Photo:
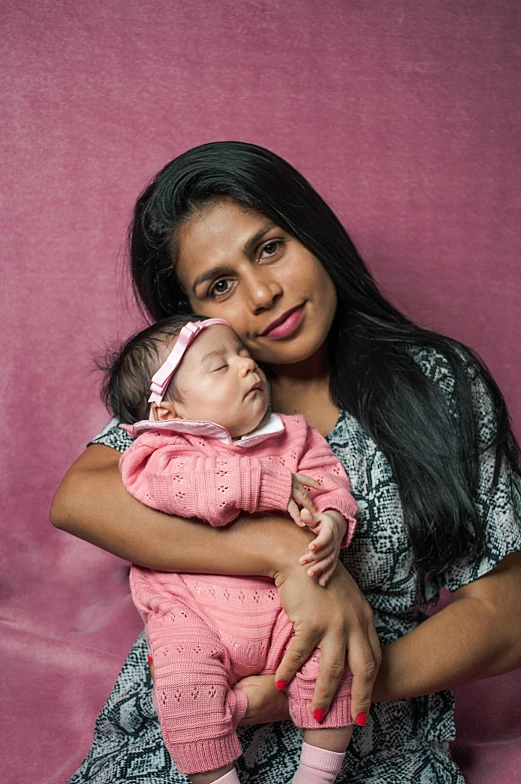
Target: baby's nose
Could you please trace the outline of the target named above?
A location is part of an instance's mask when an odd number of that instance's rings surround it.
[[[241,357],[239,364],[239,369],[242,376],[244,376],[256,369],[257,366],[255,361],[250,357]]]

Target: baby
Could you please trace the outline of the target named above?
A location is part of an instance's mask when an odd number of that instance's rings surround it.
[[[323,437],[300,417],[269,413],[269,390],[267,378],[226,321],[193,317],[167,318],[134,336],[115,357],[105,382],[106,399],[135,440],[119,461],[124,483],[130,494],[146,505],[173,515],[198,518],[214,526],[224,526],[241,513],[282,512],[317,535],[300,563],[309,563],[308,574],[325,586],[335,567],[341,547],[346,546],[353,535],[356,507],[345,472]],[[293,635],[293,626],[281,606],[273,582],[264,578],[165,573],[132,566],[130,580],[133,599],[142,616],[155,667],[154,694],[165,743],[180,771],[196,783],[239,784],[233,762],[242,754],[235,730],[247,707],[246,694],[233,686],[246,675],[274,673]],[[287,687],[290,716],[305,733],[300,765],[292,781],[296,784],[333,782],[339,772],[352,732],[350,709],[350,674],[347,670],[327,716],[312,716],[310,708],[320,657],[317,649]]]

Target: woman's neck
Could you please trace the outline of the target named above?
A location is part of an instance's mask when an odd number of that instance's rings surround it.
[[[284,366],[278,365],[272,367],[271,385],[272,405],[274,411],[287,414],[300,414],[304,416],[310,425],[319,430],[323,435],[327,435],[333,428],[337,421],[339,409],[332,401],[329,394],[329,386],[330,368],[324,351],[301,363]]]
[[[306,359],[299,362],[287,364],[272,364],[270,367],[273,380],[281,386],[286,386],[297,385],[304,382],[318,382],[329,379],[330,371],[330,364],[326,346],[322,345],[316,352]]]

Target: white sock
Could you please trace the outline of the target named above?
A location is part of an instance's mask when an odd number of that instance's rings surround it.
[[[303,741],[300,763],[291,784],[332,784],[336,779],[341,768],[345,756],[345,752],[339,753],[312,746]]]

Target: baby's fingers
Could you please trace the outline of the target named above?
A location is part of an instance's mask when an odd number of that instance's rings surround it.
[[[324,485],[319,481],[300,473],[294,473],[293,476],[295,479],[303,485],[317,489],[323,489]]]
[[[301,520],[300,510],[296,502],[291,498],[288,504],[287,510],[293,520],[297,525],[301,527],[305,527],[305,523]]]
[[[317,520],[314,514],[312,514],[307,508],[303,508],[299,511],[301,511],[301,519],[304,524],[305,525],[313,530],[317,524]]]
[[[298,481],[294,479],[292,493],[292,499],[298,504],[309,511],[312,516],[316,511],[308,490],[305,486]]]
[[[330,567],[326,569],[320,577],[319,576],[318,582],[322,587],[326,587],[326,586],[334,571],[336,567],[337,559],[333,557]]]
[[[299,563],[304,566],[307,564],[318,562],[332,556],[337,556],[337,552],[333,542],[330,545],[319,551],[309,551],[299,558]]]
[[[322,550],[333,542],[334,536],[332,529],[327,527],[323,527],[325,528],[321,528],[317,536],[309,545],[309,550],[313,552],[317,552]]]
[[[317,561],[311,565],[307,571],[307,575],[312,578],[317,577],[321,578],[327,573],[331,574],[331,567],[336,567],[336,557],[332,554],[327,557]],[[319,579],[319,583],[322,585],[321,579]]]

